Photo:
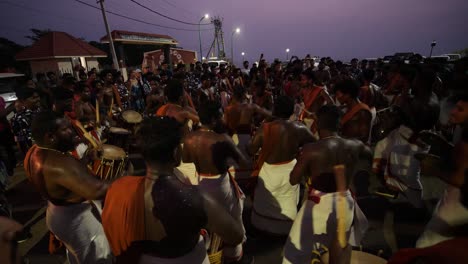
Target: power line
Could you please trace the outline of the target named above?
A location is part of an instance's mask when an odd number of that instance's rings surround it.
[[[191,25],[196,25],[194,26],[203,25],[210,25],[210,23],[205,23],[201,24],[188,22],[183,21],[167,16],[152,9],[142,4],[141,4],[134,0],[132,0],[130,1],[145,9],[151,12],[168,19],[174,21],[184,24]]]
[[[160,0],[163,2],[173,7],[183,11],[187,13],[188,14],[194,15],[193,16],[198,18],[199,14],[196,13],[182,7],[180,7],[174,4],[167,0]]]
[[[145,24],[154,26],[156,27],[170,29],[182,31],[189,31],[194,32],[194,31],[198,32],[198,30],[194,29],[188,29],[178,28],[167,26],[160,25],[153,23],[148,22],[141,20],[132,18],[121,14],[106,10],[106,13],[123,18],[137,22]],[[101,10],[101,9],[97,7],[83,1],[79,0],[72,0],[92,8],[99,10]],[[214,30],[212,28],[210,29],[202,29],[202,31]]]

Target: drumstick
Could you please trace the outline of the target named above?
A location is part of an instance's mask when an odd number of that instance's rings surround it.
[[[77,127],[81,130],[85,138],[91,143],[92,147],[96,149],[99,146],[94,139],[92,135],[89,134],[89,133],[78,120],[75,120],[75,123]]]
[[[114,98],[112,98],[110,108],[108,114],[109,117],[112,117],[112,110],[114,103]]]
[[[338,195],[336,202],[337,214],[336,213],[337,219],[337,236],[339,244],[344,249],[347,245],[346,237],[345,216],[346,212],[345,205],[345,200],[344,193],[346,189],[345,180],[346,182],[345,175],[345,166],[341,164],[334,166],[335,179]]]
[[[97,98],[96,100],[96,122],[98,126],[99,128],[100,126],[100,117],[99,102]]]

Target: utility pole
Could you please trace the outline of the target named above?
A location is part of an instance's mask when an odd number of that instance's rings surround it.
[[[104,0],[98,0],[98,1],[100,4],[104,22],[106,28],[107,34],[109,40],[110,48],[114,66],[114,69],[119,70],[119,66],[116,54],[113,40],[111,34],[110,27],[109,27],[104,6]]]

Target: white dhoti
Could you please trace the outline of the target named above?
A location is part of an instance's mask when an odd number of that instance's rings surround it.
[[[200,175],[198,184],[200,189],[206,193],[210,194],[212,198],[222,204],[234,219],[243,225],[242,218],[243,206],[245,197],[241,190],[236,187],[230,179],[229,175],[226,173],[222,175],[208,176]],[[242,242],[240,244],[234,247],[224,247],[223,256],[234,259],[240,258],[242,255]],[[244,237],[243,242],[246,240],[245,229],[244,230]]]
[[[247,178],[251,177],[252,172],[253,168],[253,163],[251,159],[248,160],[247,168],[240,168],[237,163],[231,167],[229,171],[230,171],[231,175],[237,179],[243,178]],[[251,138],[250,134],[235,134],[231,137],[238,148],[245,157],[248,157],[249,155],[247,152],[247,148],[249,144]]]
[[[78,263],[112,263],[112,255],[110,247],[102,226],[101,221],[100,208],[96,209],[88,202],[84,202],[80,204],[64,206],[56,206],[49,201],[46,216],[46,222],[49,229],[59,240],[63,242],[67,250],[67,256],[69,263],[73,264]]]
[[[460,195],[461,197],[460,189],[452,186],[448,186],[436,207],[433,215],[426,227],[425,230],[416,243],[417,248],[429,247],[441,242],[454,238],[456,234],[453,232],[453,228],[467,224],[468,224],[468,210],[460,201]]]
[[[142,255],[138,263],[139,264],[185,264],[189,263],[198,264],[210,264],[207,254],[204,241],[201,235],[199,241],[191,252],[183,256],[175,258],[162,258],[149,255]]]
[[[255,197],[253,203],[253,209],[251,219],[252,224],[258,229],[275,234],[284,235],[288,234],[295,218],[297,213],[297,207],[299,200],[300,190],[299,185],[291,185],[289,181],[289,176],[296,163],[295,159],[287,163],[275,165],[273,164],[264,163],[259,173],[259,177],[255,192]]]
[[[292,227],[285,245],[283,264],[288,264],[292,263],[297,264],[310,263],[312,255],[312,251],[319,249],[320,244],[328,247],[336,236],[337,228],[337,220],[336,203],[339,193],[323,193],[319,191],[313,190],[312,195],[318,198],[316,201],[306,200],[299,211]],[[345,208],[344,219],[346,234],[349,243],[353,246],[357,246],[367,228],[368,223],[366,218],[353,198],[349,190],[343,194],[346,204]]]

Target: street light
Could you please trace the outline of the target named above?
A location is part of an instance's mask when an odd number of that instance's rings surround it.
[[[437,43],[434,39],[431,44],[430,57],[429,55],[430,59],[432,57],[433,49],[436,45]]]
[[[239,34],[240,32],[240,28],[236,28],[232,33],[231,40],[231,62],[234,66],[234,54],[233,41],[234,35],[235,33]]]
[[[243,52],[241,53],[243,62],[245,61],[245,57],[243,56],[245,56],[245,52]]]
[[[200,55],[199,55],[201,58],[202,54],[202,49],[201,32],[201,22],[205,19],[209,19],[209,14],[205,14],[199,21],[198,27],[199,31],[199,41]]]
[[[289,58],[289,54],[290,50],[288,47],[286,50],[286,62]]]

